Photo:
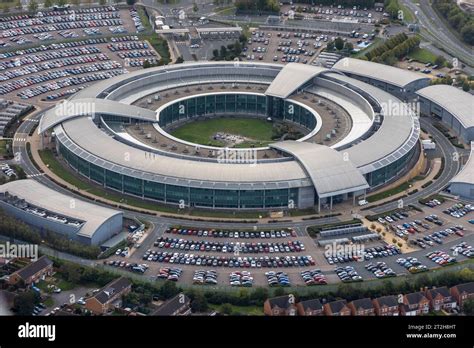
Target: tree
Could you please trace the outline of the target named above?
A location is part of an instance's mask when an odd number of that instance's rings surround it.
[[[26,315],[30,316],[32,313],[35,306],[39,301],[37,296],[39,296],[33,291],[32,290],[22,293],[21,293],[15,296],[14,301],[13,308],[17,315]]]
[[[463,91],[468,92],[470,89],[470,83],[469,85],[468,81],[464,81],[463,85],[462,86]]]
[[[474,299],[469,299],[463,302],[463,312],[466,314],[471,316],[474,315]]]
[[[131,6],[135,4],[136,0],[126,0],[127,5]]]
[[[225,46],[221,46],[220,51],[220,57],[221,59],[225,59],[225,58],[227,55],[227,48]]]
[[[104,6],[106,4],[106,0],[99,0],[99,4],[102,6]]]
[[[286,295],[285,289],[281,287],[280,287],[275,290],[273,295],[277,297],[279,296],[283,296]]]
[[[219,51],[218,49],[214,49],[212,53],[213,54],[213,58],[216,59],[219,57]]]
[[[45,8],[49,8],[53,6],[53,1],[51,0],[45,0],[44,2],[44,6]]]
[[[36,12],[38,9],[38,3],[34,0],[30,0],[30,2],[28,4],[28,10],[31,12]]]
[[[191,303],[191,308],[193,312],[204,312],[208,310],[208,303],[206,297],[200,292],[196,292],[193,299]]]
[[[437,56],[434,62],[437,65],[441,67],[445,65],[446,60],[443,56],[439,55],[440,56]]]
[[[354,48],[352,43],[350,42],[346,42],[344,46],[345,48],[348,52],[352,52],[353,48]]]
[[[341,37],[337,37],[334,42],[335,46],[336,49],[338,50],[342,50],[344,46],[344,41]]]
[[[180,293],[181,290],[177,287],[175,283],[170,281],[167,281],[160,287],[159,292],[160,297],[164,299],[168,299],[173,297]]]
[[[198,6],[196,2],[194,2],[193,5],[193,12],[198,12],[199,10]]]
[[[182,56],[179,56],[176,60],[175,64],[180,64],[184,62],[184,60]]]
[[[233,308],[231,304],[227,303],[226,303],[221,306],[221,313],[228,315],[231,315],[233,310]]]
[[[22,5],[21,0],[16,0],[15,3],[15,8],[21,10],[22,10],[23,6]]]

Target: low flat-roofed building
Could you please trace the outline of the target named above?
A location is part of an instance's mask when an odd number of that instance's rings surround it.
[[[415,93],[419,96],[420,112],[422,114],[437,117],[445,124],[452,129],[454,133],[458,135],[463,141],[467,142],[474,141],[474,96],[455,87],[447,85],[434,85],[419,90]]]
[[[403,100],[406,100],[413,96],[416,90],[429,86],[430,79],[422,74],[417,73],[378,63],[352,58],[344,58],[335,63],[333,68],[347,75],[368,83],[375,86],[396,96]]]
[[[42,230],[47,230],[61,234],[70,239],[89,245],[99,245],[121,231],[123,222],[123,212],[93,204],[65,195],[49,188],[31,179],[13,181],[0,186],[0,207],[16,218]]]

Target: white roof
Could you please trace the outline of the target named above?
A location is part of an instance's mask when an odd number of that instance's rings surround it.
[[[110,100],[91,98],[83,98],[81,99],[77,99],[67,100],[57,104],[56,106],[47,110],[42,117],[38,128],[38,132],[41,133],[65,121],[78,117],[94,117],[97,115],[112,115],[127,118],[131,118],[153,122],[157,120],[156,112],[151,110]]]
[[[474,127],[474,96],[455,87],[447,85],[433,85],[421,89],[416,92],[421,97],[425,98],[438,105],[454,116],[465,128]]]
[[[281,70],[265,92],[266,95],[275,97],[286,98],[307,82],[321,73],[329,70],[325,68],[315,66],[296,63],[289,63]]]
[[[323,198],[345,193],[359,191],[369,187],[364,177],[356,167],[340,153],[326,146],[313,143],[308,143],[293,141],[284,141],[269,145],[271,147],[289,154],[295,157],[305,169],[311,178],[319,197]]]
[[[88,153],[117,165],[127,168],[138,175],[141,171],[170,178],[177,178],[189,180],[223,182],[269,182],[295,180],[299,180],[307,178],[303,170],[296,161],[286,161],[258,163],[250,156],[246,163],[239,163],[223,153],[216,157],[223,157],[222,161],[213,162],[178,158],[159,154],[152,154],[118,141],[107,135],[102,131],[88,118],[78,118],[67,121],[55,128],[56,135],[61,137],[62,129],[70,140]]]
[[[415,81],[422,79],[429,79],[424,75],[406,70],[378,63],[352,58],[342,58],[332,68],[340,71],[385,82],[402,88]]]
[[[25,180],[16,180],[0,186],[0,192],[4,193],[8,191],[11,194],[23,199],[28,203],[58,214],[75,219],[85,221],[85,223],[80,230],[78,234],[86,236],[90,238],[102,224],[115,215],[122,214],[122,212],[89,203],[63,194],[49,188],[30,178]]]
[[[474,142],[471,142],[471,150],[469,158],[463,167],[456,176],[452,178],[450,182],[453,183],[465,183],[474,185]]]

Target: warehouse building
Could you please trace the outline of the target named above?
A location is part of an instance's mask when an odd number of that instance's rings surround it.
[[[50,231],[58,233],[69,239],[88,245],[99,245],[121,231],[123,222],[123,213],[115,210],[96,205],[62,194],[43,185],[31,179],[12,181],[0,186],[0,207],[8,213],[18,219],[43,231]]]
[[[447,85],[434,85],[421,89],[415,93],[419,96],[420,110],[421,114],[435,117],[439,119],[450,128],[466,143],[474,141],[474,96],[455,87]]]
[[[459,195],[460,197],[474,201],[474,142],[471,142],[471,152],[469,158],[458,174],[453,178],[451,179],[450,184],[451,182],[450,189],[451,193],[455,195]]]

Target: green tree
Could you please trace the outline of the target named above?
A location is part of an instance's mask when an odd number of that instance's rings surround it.
[[[344,46],[344,41],[341,37],[337,37],[334,42],[335,48],[338,50],[342,50]]]
[[[466,314],[471,316],[474,315],[474,299],[469,299],[463,302],[463,312]]]
[[[224,303],[221,307],[220,309],[221,313],[228,315],[231,315],[233,310],[233,309],[232,305],[228,303]]]
[[[180,290],[176,285],[176,283],[170,281],[166,281],[160,288],[158,292],[161,298],[165,299],[169,299],[175,296],[181,292],[181,288]]]
[[[440,56],[437,56],[434,63],[439,66],[441,67],[445,65],[446,60],[443,56],[439,55]]]
[[[350,42],[346,42],[344,46],[347,51],[350,52],[354,49],[353,44]]]
[[[49,8],[53,6],[53,0],[45,0],[44,2],[44,6],[45,8]]]
[[[31,291],[24,292],[19,294],[15,296],[14,301],[13,308],[17,315],[28,315],[28,316],[32,314],[34,307],[39,301],[38,296],[34,291],[30,290]]]
[[[286,295],[285,289],[281,287],[280,287],[276,289],[275,290],[273,294],[275,297],[282,296]]]
[[[135,4],[136,2],[136,0],[126,0],[127,5],[131,6]]]
[[[28,4],[28,10],[31,12],[36,12],[38,9],[38,2],[37,4],[36,0],[30,0]]]
[[[99,4],[102,6],[104,6],[106,4],[107,0],[99,0]]]
[[[196,2],[194,2],[193,5],[193,12],[198,12],[199,10],[198,6]]]
[[[463,91],[468,92],[470,89],[470,85],[468,81],[464,81],[464,84],[463,82],[462,87]]]
[[[176,60],[175,64],[180,64],[184,62],[184,60],[182,56],[179,56]]]
[[[191,304],[191,308],[193,312],[205,312],[207,311],[209,307],[208,302],[205,296],[200,292],[196,292],[194,297],[192,300]]]

